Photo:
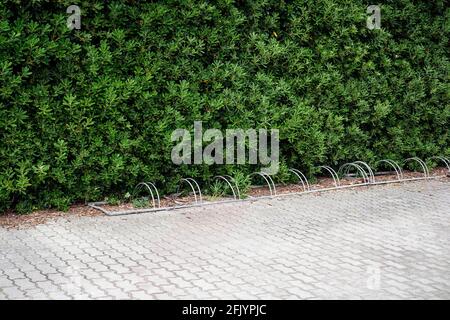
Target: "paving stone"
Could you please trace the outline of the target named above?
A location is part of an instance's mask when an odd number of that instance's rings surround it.
[[[17,299],[25,299],[26,297],[25,292],[15,287],[9,287],[7,288],[2,288],[2,292],[7,298],[8,299],[14,300]]]
[[[0,228],[0,299],[450,299],[450,180],[444,179],[325,193],[262,200],[254,202],[232,203],[160,213],[152,213],[120,217],[75,217],[69,220],[62,219],[27,229],[8,230]]]
[[[9,287],[13,286],[13,281],[8,278],[9,277],[4,276],[0,276],[0,289],[2,288]]]

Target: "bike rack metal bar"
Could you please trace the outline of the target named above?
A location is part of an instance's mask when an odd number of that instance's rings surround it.
[[[186,178],[188,179],[193,182],[194,182],[194,183],[196,186],[197,187],[200,199],[200,203],[202,203],[203,202],[201,190],[198,183],[197,182],[197,181],[192,178]]]
[[[346,174],[348,174],[350,169],[350,167],[354,167],[361,175],[363,177],[364,183],[363,183],[360,185],[369,183],[369,179],[367,174],[360,165],[353,162],[351,163],[346,163],[341,166],[338,171],[339,173],[345,169],[347,169]]]
[[[226,177],[222,176],[218,175],[220,176],[216,176],[212,179],[218,180],[216,179],[221,179],[225,181],[227,183],[233,194],[234,199],[237,199],[236,193],[232,185],[228,179]]]
[[[249,177],[250,177],[254,175],[258,175],[262,177],[266,182],[269,187],[270,194],[272,195],[276,194],[276,188],[274,183],[271,177],[265,173],[261,172],[255,172],[249,175]],[[269,181],[270,179],[270,183]]]
[[[427,159],[430,159],[441,160],[446,166],[450,174],[450,160],[445,157],[441,156],[434,156]]]
[[[197,192],[191,182],[192,182],[196,185],[198,192],[199,197],[200,199],[200,203],[202,203],[203,202],[201,190],[197,182],[192,178],[182,178],[181,180],[180,178],[180,183],[177,189],[177,194],[179,190],[182,183],[184,182],[188,183],[192,190],[194,195],[195,202],[198,203]]]
[[[352,165],[356,166],[362,174],[364,181],[364,183],[370,183],[369,175],[368,174],[361,165],[358,164],[354,162],[353,161]]]
[[[405,164],[410,161],[415,161],[420,164],[423,170],[424,174],[425,177],[429,177],[429,172],[428,168],[425,163],[424,161],[417,157],[412,157],[404,160],[404,164]]]
[[[263,172],[261,173],[266,176],[270,181],[272,183],[274,194],[275,195],[277,194],[276,187],[274,182],[271,176]]]
[[[381,163],[386,163],[393,167],[396,173],[398,180],[402,180],[403,178],[403,172],[401,168],[395,161],[388,159],[384,159],[377,161],[376,164]]]
[[[141,190],[144,187],[146,187],[148,191],[149,191],[152,198],[152,203],[154,208],[156,207],[155,203],[155,199],[151,188],[149,187],[152,186],[152,188],[153,186],[155,193],[156,191],[158,208],[160,208],[160,198],[159,193],[155,185],[151,182],[142,182],[137,185],[136,186],[132,194],[133,194],[133,198],[137,193],[137,192]]]
[[[335,187],[339,187],[340,185],[340,180],[338,176],[338,175],[335,170],[328,166],[324,165],[320,166],[317,168],[322,168],[327,170],[331,175],[334,181]]]
[[[147,184],[151,185],[154,189],[156,193],[157,197],[158,205],[159,208],[160,206],[160,196],[158,190],[155,185],[155,184],[151,182],[147,182]]]
[[[241,199],[241,196],[239,187],[237,181],[232,177],[228,175],[225,175],[223,176],[229,179],[234,183],[236,191],[237,191],[238,199]]]
[[[359,164],[367,168],[368,172],[368,174],[370,177],[369,183],[374,183],[375,181],[375,177],[374,173],[372,169],[366,162],[360,161],[356,161],[353,163],[358,164]]]
[[[295,174],[301,183],[304,191],[309,190],[310,190],[310,186],[308,181],[305,175],[300,171],[294,168],[290,168],[289,171]]]

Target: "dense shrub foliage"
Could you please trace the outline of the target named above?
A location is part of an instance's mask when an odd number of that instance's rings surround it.
[[[293,166],[307,172],[322,162],[333,165],[356,159],[371,161],[381,158],[401,159],[413,155],[422,157],[449,153],[449,121],[450,117],[449,54],[450,14],[449,1],[409,0],[387,1],[381,3],[381,30],[366,29],[366,9],[370,2],[354,0],[176,1],[99,0],[79,1],[3,0],[0,6],[0,211],[11,208],[21,212],[47,207],[64,208],[75,201],[98,200],[108,195],[125,193],[140,181],[155,181],[167,192],[181,176],[191,176],[203,181],[218,173],[246,173],[257,168],[250,166],[173,165],[170,158],[172,131],[177,128],[192,129],[194,120],[201,120],[206,128],[280,128],[282,168]],[[78,4],[82,11],[81,30],[68,30],[66,8],[72,4]]]

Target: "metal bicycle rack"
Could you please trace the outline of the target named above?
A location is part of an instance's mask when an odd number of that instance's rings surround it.
[[[333,179],[335,186],[335,187],[339,187],[341,183],[338,175],[336,171],[329,166],[323,165],[322,165],[317,168],[319,168],[327,170],[331,175]]]
[[[149,193],[152,199],[153,208],[156,208],[155,200],[154,196],[153,191],[155,191],[155,192],[157,196],[157,205],[159,209],[160,207],[160,198],[159,193],[155,185],[151,182],[140,182],[135,188],[132,195],[133,195],[132,199],[134,199],[138,192],[144,188],[145,187]]]
[[[251,177],[255,175],[258,175],[262,177],[266,182],[269,188],[270,193],[271,197],[272,195],[276,195],[276,187],[273,180],[270,175],[267,174],[263,172],[255,172],[249,175],[249,177]]]
[[[198,183],[192,178],[182,178],[177,188],[176,194],[179,194],[181,184],[182,186],[183,182],[185,182],[189,185],[193,192],[194,197],[195,199],[195,203],[201,203],[203,202],[201,190]],[[195,184],[195,188],[194,186]]]
[[[310,191],[310,185],[307,178],[306,177],[302,172],[294,168],[289,169],[289,171],[293,173],[299,180],[303,187],[303,191]]]
[[[234,199],[241,199],[240,191],[237,183],[235,180],[235,179],[228,175],[219,175],[214,177],[215,180],[221,179],[227,183],[233,194]]]
[[[366,185],[370,183],[371,182],[368,175],[364,169],[356,162],[351,162],[353,163],[347,163],[343,165],[339,168],[338,173],[340,173],[344,171],[342,170],[346,170],[345,173],[346,174],[348,175],[349,171],[352,167],[356,169],[356,170],[362,177],[364,181],[365,182],[357,184],[353,184],[354,186],[357,185]]]
[[[367,170],[368,183],[375,183],[375,176],[374,172],[370,166],[365,162],[361,161],[356,161],[352,163],[362,166],[363,170],[365,167]],[[363,171],[365,171],[364,169]]]
[[[429,177],[429,170],[425,162],[419,158],[417,157],[412,157],[404,160],[404,164],[408,163],[409,162],[414,161],[418,163],[422,167],[424,175],[424,179],[425,178]]]
[[[298,184],[302,186],[302,191],[277,194],[276,186],[271,175],[263,172],[255,172],[249,175],[248,178],[259,176],[264,180],[269,189],[270,195],[254,196],[243,199],[237,182],[234,178],[228,175],[219,175],[214,177],[213,180],[220,180],[225,182],[228,186],[233,194],[233,198],[219,201],[203,201],[203,196],[199,183],[193,178],[181,178],[176,192],[176,197],[181,194],[180,190],[182,185],[188,185],[194,197],[194,203],[163,207],[161,207],[161,203],[160,194],[155,183],[149,182],[142,182],[136,185],[133,191],[131,199],[135,199],[140,192],[146,190],[152,203],[152,208],[134,209],[119,211],[109,211],[100,206],[108,204],[105,201],[88,203],[87,205],[111,216],[163,211],[225,203],[236,202],[254,201],[260,199],[268,199],[292,195],[297,195],[364,186],[377,185],[393,183],[403,183],[408,181],[437,179],[446,177],[450,177],[450,159],[443,156],[435,156],[427,158],[428,161],[441,162],[445,165],[448,170],[448,175],[430,175],[430,171],[425,161],[417,157],[411,157],[404,160],[401,167],[395,160],[387,159],[383,159],[374,163],[375,168],[380,166],[389,167],[394,170],[386,173],[380,172],[373,169],[367,162],[359,161],[350,162],[344,164],[336,171],[331,167],[326,165],[322,165],[316,168],[325,170],[330,174],[335,186],[317,189],[312,189],[307,177],[301,171],[294,168],[287,170],[295,175],[298,180]],[[410,163],[415,163],[419,165],[422,170],[422,176],[405,178],[405,173],[402,167]],[[350,176],[350,170],[357,171],[352,175],[362,178],[363,182],[359,183],[343,185],[339,176]],[[393,180],[376,180],[375,175],[394,174],[397,178]]]
[[[427,159],[432,160],[441,160],[446,166],[449,172],[450,175],[450,160],[448,158],[441,156],[434,156]]]
[[[395,171],[397,176],[397,180],[386,181],[389,182],[395,182],[402,181],[403,179],[403,171],[399,165],[394,161],[389,159],[383,159],[378,161],[377,160],[376,164],[382,163],[386,163],[390,165]]]

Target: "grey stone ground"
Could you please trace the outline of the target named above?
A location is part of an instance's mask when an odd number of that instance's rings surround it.
[[[0,230],[0,299],[34,298],[67,299],[71,298],[202,299],[331,299],[335,298],[376,299],[450,299],[450,180],[395,185],[290,197],[237,204],[226,204],[166,213],[152,213],[122,217],[83,217],[62,219],[26,230]]]

